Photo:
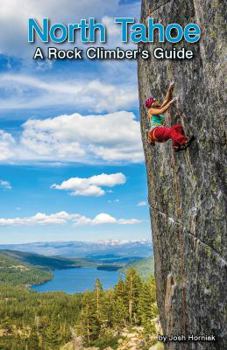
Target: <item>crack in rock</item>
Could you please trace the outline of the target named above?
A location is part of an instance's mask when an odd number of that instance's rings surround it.
[[[213,251],[214,255],[222,261],[222,265],[227,266],[227,261],[221,256],[219,252],[202,240],[185,227],[185,225],[181,222],[180,221],[168,216],[167,214],[159,210],[158,208],[151,205],[149,205],[150,209],[153,210],[154,210],[162,216],[166,217],[171,224],[176,224],[182,226],[184,232],[190,235],[197,240],[203,245],[208,247]]]

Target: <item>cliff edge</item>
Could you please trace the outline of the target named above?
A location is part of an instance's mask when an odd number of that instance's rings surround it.
[[[151,59],[147,60],[139,59],[138,66],[138,74],[141,112],[141,128],[146,162],[155,262],[155,272],[157,284],[157,296],[163,333],[169,335],[215,335],[217,342],[168,342],[166,349],[180,349],[222,350],[227,349],[227,321],[226,317],[227,279],[227,259],[226,202],[227,190],[225,181],[226,177],[226,132],[224,90],[224,53],[226,33],[226,3],[220,0],[170,0],[142,0],[142,10],[141,19],[144,23],[150,9],[155,20],[165,25],[176,22],[184,26],[192,21],[199,24],[203,33],[200,42],[192,45],[183,43],[175,45],[176,48],[185,47],[194,52],[194,59],[181,61]],[[180,96],[178,104],[173,106],[167,117],[169,125],[180,121],[185,128],[187,134],[194,134],[196,139],[190,148],[185,151],[174,154],[170,142],[152,147],[147,144],[146,139],[147,119],[144,101],[151,94],[161,100],[164,96],[168,85],[171,80],[175,81],[174,95]],[[141,48],[152,50],[162,44],[142,44]],[[174,46],[164,43],[164,49],[170,49]]]

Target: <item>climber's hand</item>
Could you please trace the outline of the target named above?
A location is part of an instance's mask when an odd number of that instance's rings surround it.
[[[169,86],[169,89],[173,90],[175,83],[176,82],[172,81]]]
[[[178,97],[174,97],[171,101],[171,103],[177,102],[178,101]]]
[[[152,17],[152,10],[150,9],[149,8],[147,17]]]

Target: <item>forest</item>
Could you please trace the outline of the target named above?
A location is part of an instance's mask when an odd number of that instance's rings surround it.
[[[48,278],[48,272],[34,268],[30,269],[25,265],[16,265],[17,261],[10,258],[3,259],[3,254],[0,261],[1,269],[5,271],[0,273],[0,350],[57,350],[71,341],[77,336],[83,340],[84,346],[96,346],[101,350],[109,346],[113,349],[117,349],[118,341],[123,329],[129,329],[134,326],[142,328],[145,348],[154,343],[155,325],[157,313],[155,282],[153,277],[144,279],[134,268],[129,268],[112,289],[103,290],[101,281],[97,279],[93,290],[71,295],[61,292],[38,293],[30,290],[27,286],[37,281],[37,279]],[[14,273],[9,277],[11,273],[11,269]],[[22,278],[24,272],[26,278]]]

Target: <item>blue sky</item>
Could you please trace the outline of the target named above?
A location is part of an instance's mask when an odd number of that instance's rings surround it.
[[[24,0],[21,8],[16,0],[3,0],[1,6],[0,21],[1,25],[0,44],[0,237],[0,243],[16,243],[37,241],[118,239],[125,240],[150,239],[150,230],[147,201],[146,179],[139,124],[136,62],[121,62],[81,61],[33,62],[32,58],[34,47],[26,42],[27,36],[27,21],[30,16],[39,19],[49,16],[52,21],[64,22],[75,21],[83,17],[95,17],[107,25],[110,33],[107,47],[114,47],[119,44],[119,34],[112,24],[114,16],[133,16],[139,18],[140,2],[136,1],[98,0],[86,0],[80,3],[69,0],[47,1]]]

